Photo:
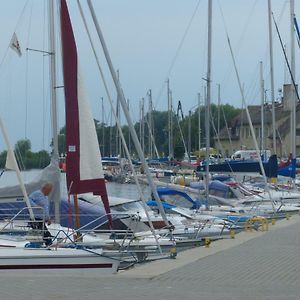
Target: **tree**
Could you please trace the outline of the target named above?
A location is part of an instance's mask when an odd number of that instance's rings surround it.
[[[168,111],[152,111],[153,127],[153,133],[156,146],[161,157],[168,155],[168,142]],[[116,125],[108,126],[105,123],[94,120],[95,122],[97,135],[102,156],[117,155],[122,153],[116,153]],[[181,159],[184,155],[184,148],[182,139],[180,132],[176,115],[173,113],[173,136],[174,158]],[[198,150],[198,108],[191,115],[191,148],[192,152]],[[224,128],[225,124],[223,114],[223,110],[226,119],[229,120],[235,117],[240,111],[240,110],[228,104],[221,106],[220,128]],[[211,106],[210,130],[211,144],[213,147],[215,132],[212,125],[214,123],[216,128],[218,123],[217,116],[217,105],[213,104]],[[127,146],[133,156],[137,154],[132,141],[128,126],[124,125],[122,129]],[[200,107],[201,113],[201,146],[205,145],[205,106]],[[187,145],[188,133],[188,116],[179,121],[179,126],[181,127],[186,145]],[[61,127],[59,138],[59,151],[60,155],[65,153],[65,127]],[[145,122],[144,140],[145,144],[145,155],[149,155],[148,151],[151,140],[147,123]],[[139,138],[140,136],[140,122],[137,122],[133,125]],[[149,116],[147,113],[143,119],[147,120]],[[103,130],[104,132],[104,140],[103,137]]]
[[[60,155],[65,155],[66,150],[65,147],[66,149],[65,142],[65,135],[64,133],[60,133],[58,136],[58,147],[59,155],[62,156]]]
[[[0,168],[4,168],[6,163],[7,151],[5,150],[6,151],[2,151],[0,154]]]
[[[29,139],[24,139],[17,141],[17,142],[15,146],[15,151],[17,151],[20,156],[25,157],[26,153],[26,152],[31,150],[31,143]]]

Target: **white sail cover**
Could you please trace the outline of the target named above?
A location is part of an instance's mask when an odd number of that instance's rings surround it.
[[[104,178],[104,175],[101,160],[101,154],[99,148],[98,139],[96,133],[95,125],[89,103],[87,100],[87,95],[84,84],[83,79],[81,75],[80,68],[78,68],[78,99],[79,121],[79,129],[80,151],[80,180],[86,180],[98,178]]]

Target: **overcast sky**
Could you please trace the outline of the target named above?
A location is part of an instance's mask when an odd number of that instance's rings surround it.
[[[130,102],[133,121],[138,121],[140,99],[147,98],[147,90],[152,90],[154,108],[158,110],[167,110],[166,78],[169,78],[173,95],[174,107],[180,99],[185,113],[196,108],[198,91],[203,96],[207,65],[207,0],[105,0],[92,1],[115,68],[119,70],[121,83],[126,97]],[[0,14],[0,89],[1,113],[9,132],[13,144],[19,139],[26,137],[32,141],[33,150],[48,149],[51,138],[49,103],[49,57],[41,53],[24,50],[28,47],[41,50],[48,50],[47,15],[47,2],[38,0],[2,0]],[[259,61],[263,61],[266,95],[270,101],[267,0],[213,0],[212,81],[212,102],[217,103],[217,84],[221,84],[221,95],[222,103],[228,103],[241,108],[241,99],[226,38],[226,26],[233,47],[241,79],[243,83],[248,104],[260,104],[259,75]],[[100,76],[75,1],[68,1],[77,42],[80,62],[84,75],[94,116],[98,120],[102,121],[101,97],[104,97],[105,109],[105,123],[111,124],[110,109]],[[289,1],[281,0],[272,0],[272,8],[284,42],[289,50],[290,39],[289,26]],[[283,54],[273,25],[274,46],[275,94],[285,81],[285,68]],[[85,1],[81,1],[109,84],[111,95],[115,99],[116,95],[99,43],[97,39]],[[23,53],[20,57],[8,47],[12,34],[16,31]],[[63,89],[58,89],[59,111],[59,127],[64,125],[64,108]],[[63,85],[60,67],[59,27],[57,27],[57,60],[58,70],[57,85]],[[299,1],[296,1],[296,16],[300,15]],[[296,60],[299,61],[300,51],[296,43]],[[4,148],[1,141],[0,150]]]

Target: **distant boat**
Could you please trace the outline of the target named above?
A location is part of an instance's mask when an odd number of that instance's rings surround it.
[[[222,163],[210,164],[209,167],[209,172],[222,173],[246,173],[244,174],[254,173],[261,174],[260,166],[258,161],[252,160],[228,160]],[[272,155],[267,162],[263,162],[263,166],[267,177],[277,177],[278,166],[277,161],[277,155]],[[197,172],[205,172],[206,168],[206,165],[202,165],[197,167]]]

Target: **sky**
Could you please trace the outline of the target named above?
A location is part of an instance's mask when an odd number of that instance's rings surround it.
[[[129,101],[131,115],[134,122],[138,121],[140,102],[143,97],[147,103],[148,89],[152,90],[154,108],[158,110],[167,110],[167,90],[166,81],[169,77],[175,110],[180,99],[185,116],[198,105],[197,93],[201,93],[201,102],[204,103],[204,90],[207,67],[207,0],[126,0],[94,0],[93,4],[115,69],[119,70],[120,80],[125,96]],[[3,0],[0,12],[0,89],[1,115],[6,125],[12,145],[19,139],[30,138],[34,152],[43,149],[48,150],[52,135],[51,128],[49,85],[49,56],[40,52],[26,51],[26,48],[48,51],[48,35],[47,2],[38,0]],[[230,39],[248,104],[260,104],[260,95],[259,62],[263,61],[263,71],[267,101],[270,101],[270,78],[268,48],[268,29],[267,0],[213,0],[212,37],[212,102],[217,104],[217,85],[221,84],[221,102],[241,107],[242,103],[227,42],[226,31]],[[75,0],[68,2],[77,43],[80,64],[84,77],[94,117],[102,122],[102,96],[104,105],[104,122],[109,125],[113,122],[111,115],[111,110],[96,63]],[[272,9],[284,42],[289,50],[290,41],[289,22],[289,1],[281,0],[272,0]],[[275,93],[277,98],[283,83],[289,80],[278,38],[273,25]],[[81,1],[109,88],[112,99],[116,100],[116,93],[85,1]],[[57,86],[63,86],[61,71],[59,26],[56,25]],[[64,99],[63,88],[57,90],[58,103],[59,127],[64,126]],[[17,35],[22,52],[21,58],[8,47],[14,31]],[[295,14],[300,16],[300,1],[295,1]],[[300,51],[296,43],[296,66],[299,61]],[[0,151],[6,148],[1,138]],[[296,80],[299,81],[299,73],[296,68]],[[58,13],[57,1],[55,12]],[[123,116],[122,123],[126,124]]]

